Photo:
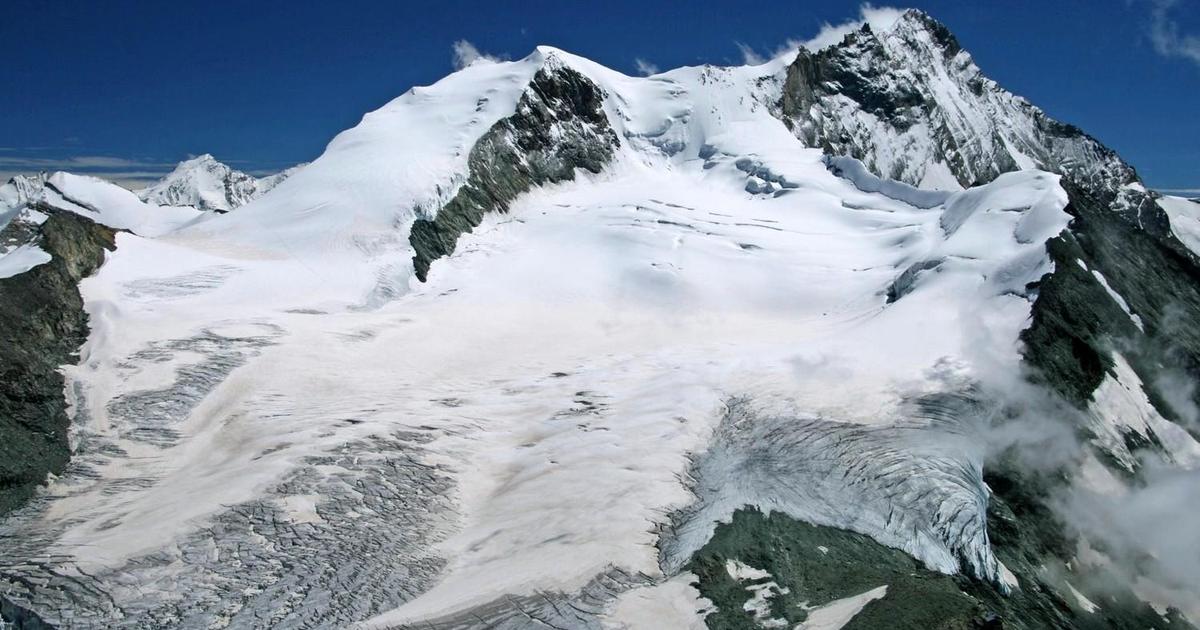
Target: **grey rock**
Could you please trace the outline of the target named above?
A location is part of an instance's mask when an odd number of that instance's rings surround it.
[[[413,262],[417,277],[423,282],[426,278],[432,261],[454,251],[458,237],[478,226],[485,213],[506,212],[514,198],[535,186],[575,179],[575,168],[597,173],[610,161],[619,141],[603,110],[604,92],[590,80],[552,56],[536,74],[520,100],[513,115],[498,122],[476,143],[469,156],[469,177],[455,197],[427,218],[418,219],[412,226],[410,241],[416,253]]]
[[[0,514],[8,512],[28,498],[49,473],[62,473],[69,457],[64,381],[58,366],[71,363],[87,335],[87,319],[77,285],[81,279],[93,273],[103,263],[105,251],[115,249],[115,232],[84,217],[43,207],[49,218],[28,236],[51,256],[51,261],[0,281],[0,436]]]

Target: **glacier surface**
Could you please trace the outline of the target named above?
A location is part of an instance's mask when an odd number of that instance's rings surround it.
[[[67,368],[76,457],[69,470],[0,527],[0,567],[8,596],[51,620],[93,627],[249,625],[385,627],[433,620],[515,627],[535,610],[571,616],[581,628],[673,610],[685,619],[696,598],[680,580],[682,564],[735,509],[748,505],[866,534],[945,573],[965,572],[1009,589],[1009,574],[989,547],[985,516],[988,494],[973,433],[991,408],[976,387],[998,373],[1019,373],[1018,335],[1030,316],[1029,285],[1051,269],[1044,243],[1068,226],[1067,197],[1054,174],[1026,169],[965,190],[924,190],[871,176],[858,162],[806,146],[776,115],[788,57],[745,68],[695,67],[635,79],[544,46],[522,61],[475,63],[429,87],[414,88],[333,140],[324,154],[236,212],[220,215],[144,202],[128,191],[63,174],[49,179],[57,204],[126,231],[101,271],[81,284],[92,328],[78,365]],[[469,149],[491,127],[512,113],[534,74],[553,59],[598,84],[621,145],[605,171],[532,190],[461,238],[454,254],[434,262],[427,283],[414,278],[407,233],[416,219],[434,216],[466,180]],[[886,591],[885,586],[828,609],[828,619],[845,617]],[[1122,371],[1104,393],[1143,408]]]

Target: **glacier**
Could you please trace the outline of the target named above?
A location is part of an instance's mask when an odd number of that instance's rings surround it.
[[[5,597],[48,623],[72,627],[523,627],[559,618],[563,627],[652,627],[658,614],[702,627],[702,603],[686,580],[685,563],[735,510],[748,506],[862,534],[912,555],[934,572],[969,575],[1004,592],[1020,587],[989,544],[982,433],[1004,403],[991,394],[1021,372],[1020,334],[1029,324],[1038,280],[1055,269],[1045,244],[1068,228],[1070,200],[1051,159],[999,168],[972,186],[929,155],[925,172],[905,170],[892,154],[834,155],[780,111],[800,50],[753,67],[689,67],[635,79],[553,47],[541,47],[517,62],[480,59],[431,86],[414,88],[333,139],[324,154],[225,215],[218,201],[145,191],[140,196],[99,180],[59,173],[48,178],[46,204],[121,230],[103,268],[80,284],[91,330],[76,365],[65,367],[73,462],[29,503],[0,522],[0,585]],[[616,144],[604,167],[528,188],[503,211],[484,214],[419,278],[409,237],[417,221],[434,220],[472,181],[472,151],[486,134],[520,112],[540,73],[574,73],[596,87]],[[1125,363],[1100,389],[1092,417],[1115,449],[1128,415],[1171,436],[1171,454],[1192,466],[1200,443],[1152,410],[1132,369]],[[823,607],[813,622],[850,616],[889,591],[885,586]],[[846,102],[827,96],[812,104],[863,136],[880,123],[838,112]],[[580,131],[552,109],[531,133],[555,142]],[[1016,132],[1025,143],[1040,113],[1024,113]],[[927,142],[918,124],[895,145]],[[898,37],[916,35],[914,18],[897,21]],[[975,130],[985,123],[966,118],[950,120]]]

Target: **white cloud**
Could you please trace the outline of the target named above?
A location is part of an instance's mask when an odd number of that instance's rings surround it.
[[[794,43],[811,51],[816,51],[840,43],[846,35],[861,28],[863,21],[848,21],[837,25],[832,25],[825,22],[816,36],[808,40],[802,41],[789,40],[789,43]]]
[[[792,38],[788,38],[784,44],[776,48],[772,56],[774,57],[778,57],[788,53],[792,53],[798,49],[805,46],[806,41]]]
[[[1181,32],[1179,24],[1171,16],[1172,9],[1179,4],[1179,0],[1153,0],[1153,7],[1151,13],[1151,19],[1150,38],[1156,52],[1165,57],[1179,57],[1200,65],[1200,35]]]
[[[472,43],[464,39],[461,39],[454,42],[452,46],[454,69],[460,70],[478,61],[482,60],[488,62],[496,62],[501,60],[499,57],[483,53]]]
[[[749,65],[762,65],[766,60],[749,46],[741,42],[737,42],[737,47],[742,55],[744,64]]]
[[[876,7],[867,2],[859,7],[859,19],[851,20],[835,25],[824,23],[816,36],[804,41],[789,40],[789,49],[794,49],[797,44],[815,52],[823,48],[840,43],[846,35],[859,29],[865,24],[869,24],[872,30],[876,32],[886,32],[892,28],[905,12],[905,10],[891,7]]]
[[[636,58],[635,63],[636,69],[639,74],[643,76],[648,76],[658,74],[659,70],[658,66],[641,58]]]
[[[793,52],[800,48],[815,52],[823,48],[840,43],[846,35],[862,28],[863,24],[869,24],[874,32],[888,32],[904,14],[907,10],[890,7],[876,7],[868,2],[859,6],[858,17],[835,25],[825,22],[816,35],[808,39],[790,38],[772,52],[771,57],[776,58]],[[744,63],[748,65],[758,65],[764,63],[766,59],[747,45],[739,42],[738,47],[743,56]]]

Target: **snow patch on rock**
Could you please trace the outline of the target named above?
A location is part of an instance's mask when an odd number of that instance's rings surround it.
[[[796,630],[838,630],[846,625],[870,603],[886,596],[888,587],[884,585],[860,594],[837,600],[808,611],[808,617],[806,621],[797,626]]]

